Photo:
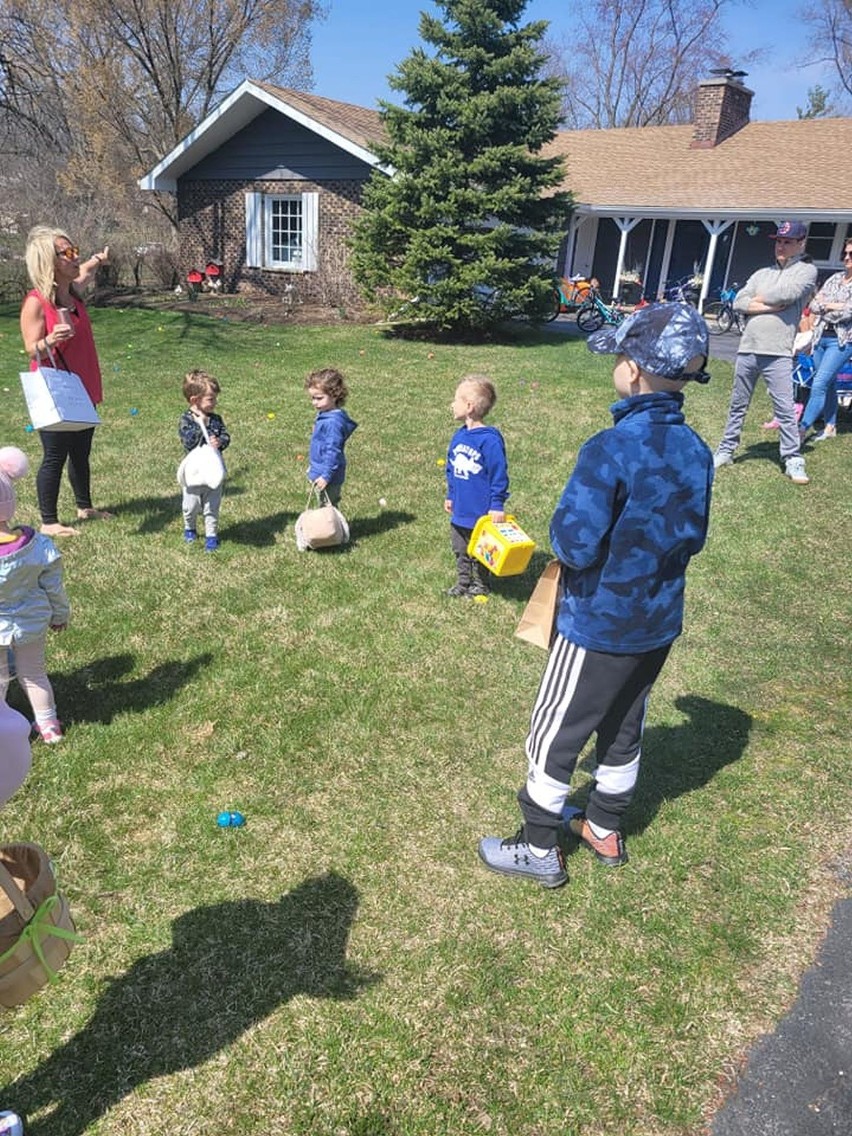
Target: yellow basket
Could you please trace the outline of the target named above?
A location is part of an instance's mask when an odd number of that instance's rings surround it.
[[[473,530],[468,546],[468,554],[482,563],[496,576],[510,576],[522,573],[529,563],[535,544],[515,521],[513,516],[507,515],[503,522],[494,522],[488,514],[478,520]]]

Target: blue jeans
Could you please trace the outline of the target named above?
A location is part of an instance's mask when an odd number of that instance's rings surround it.
[[[814,363],[815,369],[807,405],[799,426],[804,429],[812,427],[815,422],[821,415],[826,425],[834,425],[837,417],[837,398],[836,377],[844,364],[852,358],[852,340],[844,347],[840,347],[836,338],[820,341],[814,351]]]

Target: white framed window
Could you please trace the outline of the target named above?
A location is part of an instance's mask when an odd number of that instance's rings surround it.
[[[301,196],[269,196],[264,199],[265,216],[264,231],[266,245],[264,263],[271,268],[301,269],[303,257],[303,207]]]
[[[246,262],[248,267],[259,267],[280,271],[304,272],[317,270],[318,218],[318,193],[280,194],[250,192],[246,194]]]

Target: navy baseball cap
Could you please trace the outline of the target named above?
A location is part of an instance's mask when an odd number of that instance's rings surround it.
[[[770,237],[771,240],[783,239],[796,240],[796,241],[806,239],[807,235],[807,228],[802,222],[786,220],[779,223],[777,228],[777,232]]]
[[[694,307],[684,302],[652,303],[638,308],[618,326],[604,328],[590,335],[587,341],[588,348],[595,354],[623,354],[634,360],[643,370],[660,377],[677,381],[693,380],[703,384],[709,382],[710,374],[704,369],[709,351],[708,325]],[[703,357],[704,363],[700,371],[686,372],[684,367],[697,356]]]

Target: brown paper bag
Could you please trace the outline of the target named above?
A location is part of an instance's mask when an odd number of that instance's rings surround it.
[[[556,614],[561,594],[561,562],[555,559],[548,563],[538,580],[522,615],[514,636],[549,650],[551,645],[555,628]]]

